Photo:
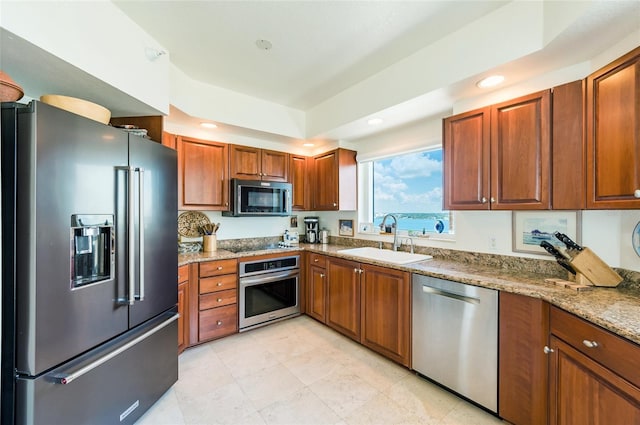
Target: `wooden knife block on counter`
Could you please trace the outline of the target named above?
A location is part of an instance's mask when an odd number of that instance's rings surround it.
[[[607,265],[607,264],[588,248],[584,247],[585,248],[572,258],[569,262],[576,272],[575,281],[580,284],[607,287],[615,287],[624,279]]]

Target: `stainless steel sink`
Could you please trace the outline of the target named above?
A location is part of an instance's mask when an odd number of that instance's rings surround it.
[[[432,256],[423,254],[419,254],[368,247],[360,247],[358,248],[354,248],[339,250],[336,252],[343,254],[385,262],[396,264],[408,264],[432,259]]]

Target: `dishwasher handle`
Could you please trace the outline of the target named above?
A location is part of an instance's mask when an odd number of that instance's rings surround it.
[[[422,285],[422,292],[442,296],[456,300],[472,304],[480,304],[480,299],[478,298],[466,296],[454,293],[440,289],[428,286],[429,285]]]

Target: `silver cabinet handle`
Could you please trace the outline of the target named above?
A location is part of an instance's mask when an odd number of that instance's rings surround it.
[[[543,349],[543,351],[545,354],[549,354],[554,352],[555,351],[551,348],[547,346],[546,345]]]
[[[640,189],[636,189],[634,192],[634,197],[636,198],[640,198]]]
[[[486,197],[482,197],[481,199],[481,203],[485,204],[487,201]]]
[[[54,383],[66,385],[101,365],[144,340],[170,324],[179,318],[179,314],[174,314],[172,317],[145,333],[139,336],[126,344],[82,368],[75,372],[67,374],[63,374],[53,375]]]
[[[222,302],[222,298],[217,298],[217,300],[218,304],[220,302]]]
[[[218,325],[216,326],[220,326],[224,323],[222,321],[218,320],[216,324]]]
[[[495,203],[496,202],[494,197],[491,197],[490,200],[491,203]]]
[[[222,266],[218,266],[217,269],[219,271],[223,269],[223,267]]]
[[[144,221],[144,168],[137,168],[139,185],[139,281],[139,294],[136,298],[141,301],[144,300],[145,290],[145,262]]]
[[[223,285],[222,282],[218,282],[217,285],[219,287],[221,287]]]
[[[596,348],[598,347],[598,343],[595,341],[583,340],[583,345],[584,345],[589,348]]]
[[[319,276],[321,277],[319,278],[324,278],[325,276],[324,272],[323,274],[322,272]]]

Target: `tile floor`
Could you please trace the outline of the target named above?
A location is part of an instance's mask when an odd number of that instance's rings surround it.
[[[138,421],[137,425],[186,424],[236,424],[240,425],[289,424],[338,424],[342,425],[371,424],[483,425],[504,423],[497,418],[419,377],[410,371],[390,361],[306,316],[302,316],[188,349],[179,357],[179,381]]]

